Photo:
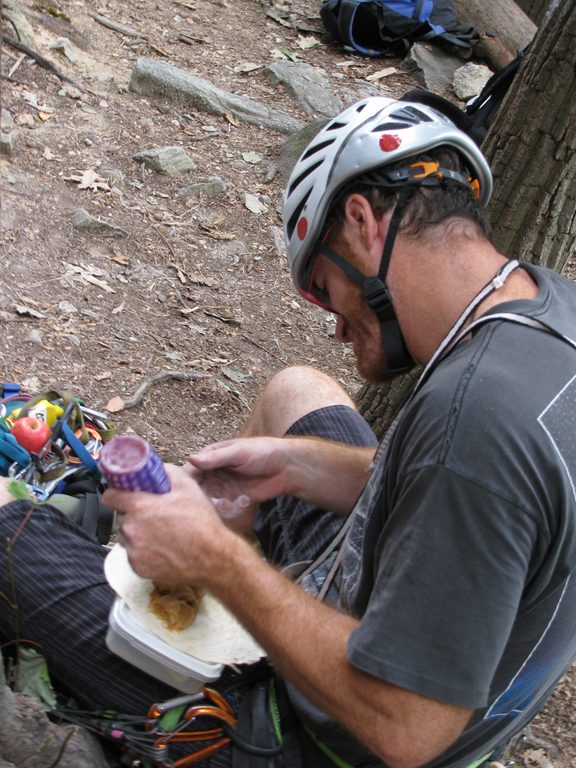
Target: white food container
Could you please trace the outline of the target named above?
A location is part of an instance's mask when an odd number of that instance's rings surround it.
[[[206,684],[219,678],[223,668],[222,664],[206,662],[173,647],[146,628],[142,622],[136,618],[122,599],[116,598],[109,617],[109,626],[106,638],[106,645],[114,653],[141,670],[184,693],[195,693]]]

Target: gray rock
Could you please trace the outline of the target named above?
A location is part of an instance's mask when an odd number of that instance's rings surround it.
[[[333,93],[329,80],[319,69],[304,62],[295,62],[284,60],[275,62],[265,69],[265,73],[275,81],[284,84],[297,99],[308,113],[326,117],[331,117],[339,113],[342,109],[342,100]]]
[[[8,133],[0,132],[0,154],[8,157],[12,157],[14,151],[15,139],[16,134],[14,132]]]
[[[314,137],[328,121],[325,120],[317,120],[303,127],[299,132],[285,140],[280,148],[280,157],[278,162],[278,166],[283,178],[287,181],[294,165],[299,157]]]
[[[73,726],[60,726],[49,722],[39,701],[31,696],[12,692],[5,684],[3,664],[0,664],[0,721],[3,725],[0,729],[0,768],[10,768],[14,765],[33,764],[29,761],[32,755],[34,768],[48,768],[57,764],[59,768],[78,768],[78,766],[90,766],[90,768],[109,768],[98,741],[84,729]]]
[[[67,37],[61,37],[49,45],[49,49],[54,49],[60,52],[73,63],[77,63],[78,57],[75,47]]]
[[[28,335],[25,340],[31,343],[39,346],[43,346],[43,338],[41,332],[37,329],[31,329]]]
[[[7,109],[1,106],[0,111],[0,129],[5,130],[9,130],[15,127],[16,125],[13,118],[11,112]]]
[[[156,96],[180,102],[200,111],[218,115],[231,114],[239,120],[246,123],[265,126],[286,133],[298,131],[303,126],[300,122],[286,113],[271,108],[248,97],[239,96],[220,89],[208,82],[168,63],[147,58],[139,58],[132,72],[129,86],[130,90],[145,96]]]
[[[73,219],[73,224],[74,228],[104,237],[127,237],[129,233],[125,230],[101,219],[95,218],[84,209],[80,208],[75,211]]]
[[[223,195],[225,192],[225,185],[221,178],[216,176],[208,177],[208,180],[181,187],[177,192],[177,196],[182,197],[195,197],[204,196],[210,198],[214,198]]]
[[[196,165],[181,147],[177,146],[169,146],[143,151],[138,153],[133,156],[134,160],[159,173],[174,177],[195,169]]]
[[[462,59],[437,46],[429,46],[424,43],[415,43],[403,61],[401,67],[405,71],[416,74],[422,85],[432,92],[442,95],[449,95],[452,87],[454,73],[462,64]]]
[[[476,64],[469,62],[456,70],[454,74],[453,83],[454,92],[459,99],[466,101],[478,95],[493,73],[489,68],[484,65]]]

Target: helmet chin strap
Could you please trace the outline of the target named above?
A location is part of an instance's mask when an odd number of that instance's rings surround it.
[[[397,233],[405,208],[414,192],[413,188],[402,188],[393,211],[383,249],[378,275],[365,276],[341,256],[324,244],[320,244],[320,251],[347,273],[350,278],[360,285],[365,301],[375,313],[380,323],[383,346],[390,376],[395,376],[412,368],[415,364],[405,344],[392,302],[385,282]]]

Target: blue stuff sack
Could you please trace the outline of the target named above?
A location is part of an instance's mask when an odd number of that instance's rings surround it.
[[[347,48],[361,55],[387,57],[403,57],[410,49],[413,42],[434,40],[456,49],[470,49],[479,41],[479,34],[473,26],[459,24],[451,0],[323,0],[320,11],[321,18],[328,32]]]

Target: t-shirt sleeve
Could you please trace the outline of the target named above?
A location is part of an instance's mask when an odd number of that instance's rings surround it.
[[[523,591],[536,537],[535,518],[511,502],[477,483],[461,477],[441,464],[416,471],[403,481],[393,509],[381,530],[375,565],[375,586],[360,624],[350,637],[347,656],[353,665],[388,682],[447,703],[475,708],[485,706],[490,695],[490,684],[510,634]]]

